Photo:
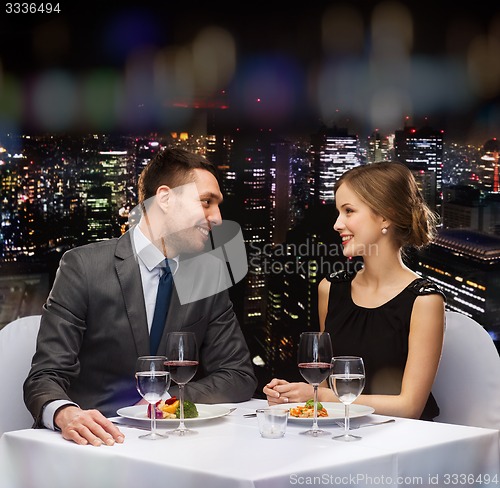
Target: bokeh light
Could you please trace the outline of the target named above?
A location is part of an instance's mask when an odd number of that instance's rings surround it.
[[[474,89],[478,96],[484,98],[490,98],[496,95],[500,92],[500,41],[496,36],[490,35],[479,35],[474,39],[469,48],[468,53],[468,61],[469,75]]]
[[[149,46],[160,46],[165,35],[164,31],[167,27],[168,23],[162,21],[162,19],[154,15],[153,11],[139,6],[131,7],[124,6],[121,10],[117,8],[115,13],[111,17],[103,19],[102,44],[102,48],[112,64],[124,62],[131,53],[141,48]]]
[[[326,10],[321,19],[321,29],[323,50],[326,55],[354,56],[362,54],[364,42],[364,26],[362,17],[360,12],[350,5],[346,4],[332,6]]]
[[[236,65],[236,48],[234,40],[231,34],[225,30],[214,26],[209,26],[201,31],[194,40],[192,45],[193,61],[193,72],[197,92],[206,95],[211,95],[228,85],[233,77]]]
[[[498,136],[498,113],[500,105],[500,15],[493,8],[489,19],[484,9],[448,9],[438,4],[428,15],[407,1],[385,0],[364,4],[339,0],[311,10],[291,23],[284,14],[275,20],[270,14],[255,31],[230,20],[230,15],[208,16],[206,22],[201,18],[139,4],[132,7],[126,4],[96,12],[86,28],[75,28],[74,18],[64,15],[38,20],[22,34],[15,30],[12,47],[1,49],[3,66],[0,70],[0,116],[3,126],[13,125],[46,131],[81,129],[102,131],[126,129],[189,130],[190,123],[198,124],[203,107],[225,107],[238,120],[273,126],[294,126],[307,118],[313,131],[323,124],[349,125],[349,130],[371,132],[374,127],[389,131],[400,128],[408,114],[418,123],[426,116],[450,123],[463,132],[470,126],[470,135],[488,129],[488,137]],[[17,46],[24,50],[32,50],[30,60],[17,53]]]
[[[57,70],[52,70],[44,73],[35,79],[32,89],[31,104],[33,122],[38,126],[49,131],[60,131],[65,130],[69,127],[74,127],[77,121],[78,99],[78,93],[76,84],[73,78],[65,72]]]
[[[0,64],[0,130],[8,132],[17,126],[22,117],[23,106],[22,91],[18,80],[13,76],[7,73],[3,73]]]
[[[371,30],[372,56],[379,59],[396,58],[403,59],[408,56],[413,45],[413,22],[411,13],[407,7],[398,2],[389,0],[378,3],[375,7],[372,15]]]
[[[124,92],[122,78],[116,70],[109,68],[103,69],[93,70],[82,79],[81,96],[81,101],[83,124],[86,126],[92,127],[97,131],[103,131],[114,130],[120,107],[124,98]]]

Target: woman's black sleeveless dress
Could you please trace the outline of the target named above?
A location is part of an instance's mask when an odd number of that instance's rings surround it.
[[[400,394],[402,379],[408,353],[408,341],[411,315],[414,302],[418,295],[440,294],[445,298],[443,292],[432,282],[423,278],[417,278],[396,296],[381,306],[374,308],[366,308],[358,306],[353,302],[351,292],[351,282],[356,273],[339,272],[326,277],[331,284],[330,289],[327,315],[325,322],[325,331],[331,334],[334,356],[351,355],[362,357],[365,365],[366,383],[362,394]],[[431,392],[420,419],[431,420],[439,414],[439,408]]]

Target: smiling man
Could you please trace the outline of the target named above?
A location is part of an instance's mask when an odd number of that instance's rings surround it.
[[[241,402],[251,398],[257,385],[248,349],[228,295],[226,263],[205,251],[213,229],[222,223],[219,206],[223,199],[214,166],[202,156],[179,149],[166,149],[158,154],[144,169],[139,180],[139,222],[120,238],[91,244],[70,250],[62,257],[54,284],[43,310],[39,335],[32,367],[24,386],[26,404],[35,419],[35,426],[60,430],[64,438],[80,444],[109,445],[123,441],[124,435],[106,417],[115,415],[118,409],[141,401],[135,386],[135,364],[137,357],[153,353],[164,354],[166,335],[169,331],[187,330],[195,332],[199,349],[200,367],[197,375],[185,388],[186,399],[200,403]],[[150,349],[150,337],[161,276],[167,259],[174,278],[173,292],[165,299],[169,305],[167,317],[162,321],[157,352]],[[200,290],[201,283],[216,283],[213,294]],[[177,395],[177,386],[170,389],[170,395]],[[188,259],[194,253],[203,259]]]

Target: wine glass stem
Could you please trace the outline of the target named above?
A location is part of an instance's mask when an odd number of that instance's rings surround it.
[[[157,413],[156,406],[156,402],[152,404],[152,409],[151,428],[151,433],[153,436],[156,435],[156,411]]]
[[[314,406],[313,411],[313,425],[312,429],[315,430],[319,430],[317,418],[317,405],[318,387],[317,385],[313,385],[313,402]]]
[[[345,435],[347,436],[349,433],[350,426],[349,409],[349,404],[345,404],[344,406],[345,408]]]
[[[180,422],[179,429],[183,430],[185,429],[184,420],[184,386],[183,384],[179,384],[179,390],[180,410]]]

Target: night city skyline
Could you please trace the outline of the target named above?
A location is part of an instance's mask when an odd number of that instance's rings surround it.
[[[440,131],[411,127],[386,136],[376,133],[368,140],[361,140],[344,129],[322,129],[316,133],[296,138],[233,128],[229,136],[226,122],[221,130],[215,124],[205,136],[185,133],[126,135],[87,134],[83,135],[1,135],[0,181],[2,197],[0,252],[0,327],[19,315],[38,314],[50,288],[58,262],[63,252],[71,247],[120,235],[127,230],[128,210],[136,205],[135,184],[142,168],[162,146],[180,146],[204,154],[218,165],[225,202],[221,208],[224,219],[236,221],[241,227],[246,245],[249,268],[248,275],[229,292],[263,382],[272,375],[289,373],[295,361],[296,338],[300,331],[317,328],[316,286],[325,274],[358,265],[344,260],[338,235],[333,230],[335,207],[326,183],[350,167],[360,164],[374,164],[381,159],[408,159],[407,151],[415,162],[409,164],[426,199],[441,214],[442,229],[434,247],[416,256],[411,255],[411,266],[420,274],[435,280],[449,294],[448,309],[464,311],[482,322],[493,337],[498,340],[500,241],[500,200],[493,190],[496,181],[493,162],[484,158],[490,142],[477,147],[445,142]],[[415,132],[424,150],[411,146]],[[425,161],[417,162],[416,154],[425,155]],[[458,278],[464,285],[455,285]]]
[[[250,272],[231,292],[239,319],[257,364],[266,365],[261,380],[287,372],[295,361],[297,332],[317,327],[316,297],[318,280],[334,266],[347,264],[340,255],[327,254],[339,244],[332,228],[335,212],[331,184],[348,168],[385,159],[399,160],[411,167],[429,204],[441,216],[441,235],[426,254],[408,256],[416,272],[436,281],[450,295],[449,306],[477,318],[498,341],[500,309],[500,199],[498,191],[498,166],[500,130],[500,10],[479,4],[452,8],[425,2],[317,2],[302,11],[285,8],[268,11],[249,6],[243,13],[215,6],[185,9],[146,2],[122,2],[120,6],[60,3],[60,13],[0,14],[0,151],[0,328],[18,315],[36,314],[50,288],[61,253],[67,248],[124,233],[128,208],[136,204],[135,185],[142,167],[161,146],[176,145],[203,153],[219,167],[225,199],[222,217],[240,223],[248,249]]]

